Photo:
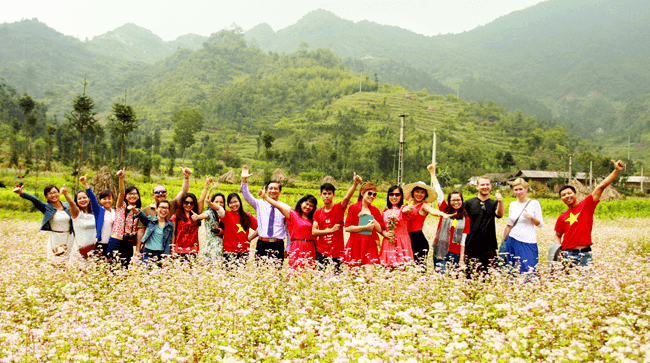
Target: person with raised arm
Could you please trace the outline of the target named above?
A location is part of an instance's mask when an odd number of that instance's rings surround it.
[[[379,264],[379,258],[377,245],[379,240],[378,233],[387,238],[392,238],[395,234],[391,231],[387,231],[382,217],[378,209],[372,205],[377,195],[377,188],[371,183],[365,182],[360,187],[358,202],[350,206],[345,222],[345,226],[344,230],[350,234],[344,253],[344,261],[352,268],[362,267],[364,271],[366,282],[370,281],[374,272],[374,265]]]
[[[429,203],[435,201],[439,194],[432,188],[427,185],[424,182],[420,181],[415,183],[410,183],[403,188],[405,197],[412,202],[413,210],[409,213],[412,213],[408,221],[408,230],[415,262],[416,266],[426,269],[429,247],[429,243],[423,232],[424,224],[427,216],[430,215],[446,218],[452,216],[432,207]]]
[[[441,218],[438,225],[433,245],[434,257],[434,261],[436,268],[440,273],[444,274],[448,264],[456,267],[465,268],[465,250],[466,240],[470,230],[471,225],[471,221],[464,206],[463,194],[460,191],[454,190],[448,195],[445,202],[444,194],[435,173],[435,166],[438,164],[430,164],[427,168],[431,175],[433,187],[437,194],[437,202],[440,211],[451,215],[451,218]]]
[[[201,221],[195,217],[198,216],[199,212],[198,202],[196,196],[192,193],[186,193],[182,199],[182,207],[177,209],[170,219],[173,223],[175,233],[174,233],[172,242],[173,244],[173,252],[179,257],[189,263],[193,263],[198,255],[200,247],[199,244],[199,235],[198,233]]]
[[[115,211],[113,208],[113,193],[109,190],[105,190],[100,193],[98,201],[92,189],[88,185],[86,176],[84,176],[79,179],[85,189],[91,205],[91,209],[95,219],[96,235],[95,233],[96,242],[93,254],[103,259],[108,259],[108,242],[112,233],[112,229],[115,218]]]
[[[184,167],[180,167],[182,173],[184,177],[181,190],[174,199],[170,200],[167,199],[167,188],[160,184],[156,185],[153,189],[152,195],[154,199],[153,202],[142,209],[143,213],[150,217],[156,217],[157,213],[156,206],[160,200],[168,200],[170,204],[169,216],[173,215],[182,202],[182,198],[189,190],[189,185],[190,175],[192,174],[192,170]],[[146,224],[139,222],[138,225],[137,244],[136,251],[140,251],[142,246],[141,240],[146,228]]]
[[[613,159],[614,169],[594,190],[591,194],[582,201],[578,202],[575,188],[569,185],[563,186],[559,191],[560,197],[569,209],[560,215],[555,223],[556,243],[561,243],[562,253],[562,260],[573,266],[586,266],[593,263],[593,259],[591,251],[591,246],[593,243],[591,235],[593,226],[593,218],[595,210],[606,187],[610,185],[625,167],[625,163],[619,159],[616,163]]]
[[[134,185],[126,188],[124,183],[125,169],[121,169],[116,174],[119,180],[119,192],[117,200],[115,218],[112,227],[112,233],[108,242],[107,257],[113,261],[119,261],[124,267],[128,267],[133,256],[133,251],[137,241],[137,219],[135,216],[135,209],[141,209],[141,198],[138,190]]]
[[[495,218],[500,218],[504,215],[505,209],[503,199],[501,193],[497,190],[495,194],[495,199],[490,199],[490,192],[492,188],[492,184],[490,178],[486,175],[479,177],[477,182],[478,196],[467,200],[464,204],[471,222],[470,232],[466,240],[466,244],[465,251],[471,268],[483,273],[488,272],[489,267],[494,263],[497,255],[497,244]]]
[[[242,264],[246,262],[250,251],[250,242],[257,237],[257,219],[249,213],[244,211],[241,199],[237,193],[230,193],[227,198],[227,203],[230,211],[226,211],[222,205],[215,201],[206,201],[212,211],[215,211],[223,223],[224,229],[223,236],[223,254],[228,264]],[[208,212],[205,212],[196,218],[208,218]]]
[[[64,266],[68,261],[74,242],[74,238],[72,222],[70,211],[70,205],[66,202],[61,202],[59,190],[55,185],[47,185],[44,189],[44,194],[48,203],[43,203],[35,196],[23,191],[23,186],[21,182],[12,190],[22,198],[32,202],[35,208],[41,212],[44,216],[39,231],[50,231],[46,246],[46,251],[47,261],[55,266]]]
[[[507,225],[503,234],[503,240],[506,245],[507,260],[512,266],[519,264],[520,273],[535,272],[539,259],[539,255],[535,227],[539,228],[543,227],[543,218],[541,206],[539,201],[528,198],[528,183],[522,178],[518,178],[512,183],[513,192],[518,200],[510,202]]]
[[[224,245],[223,247],[224,225],[216,210],[208,207],[207,211],[200,214],[204,222],[206,237],[205,242],[201,248],[201,256],[211,260],[219,259],[223,257]],[[206,181],[198,202],[199,207],[199,211],[203,211],[203,206],[210,192],[218,187],[219,183],[212,187],[213,178],[206,175]],[[224,194],[216,191],[208,201],[220,205],[221,209],[225,208],[225,198]]]
[[[257,242],[256,257],[261,258],[269,258],[276,259],[281,268],[285,255],[285,231],[284,226],[285,218],[283,214],[267,201],[254,198],[249,189],[247,180],[251,176],[248,166],[244,165],[242,168],[241,179],[241,191],[244,198],[257,212],[258,228],[258,233],[259,237]],[[282,185],[276,181],[270,181],[264,188],[268,197],[278,202],[285,207],[291,209],[287,204],[279,201],[279,197],[282,191]]]
[[[62,186],[61,191],[70,206],[70,212],[72,219],[73,228],[75,233],[74,243],[69,262],[77,264],[83,264],[88,255],[94,248],[96,239],[95,234],[96,228],[94,215],[93,215],[89,197],[85,190],[80,190],[76,192],[73,199],[69,194],[65,185]],[[85,184],[86,176],[79,177],[81,184]]]
[[[412,264],[414,260],[410,238],[408,232],[408,220],[410,217],[413,206],[404,203],[404,193],[402,188],[397,185],[393,185],[388,189],[387,196],[387,205],[382,214],[384,222],[388,229],[394,232],[394,238],[384,238],[382,244],[380,252],[380,261],[383,266],[393,268]]]
[[[302,197],[297,203],[293,211],[288,206],[273,199],[263,190],[259,190],[258,196],[280,211],[287,221],[289,233],[291,237],[287,247],[289,258],[289,266],[294,269],[313,267],[316,255],[316,240],[312,232],[313,216],[317,205],[317,201],[315,197],[309,194]]]
[[[325,183],[320,187],[321,197],[325,205],[314,212],[312,233],[317,239],[316,262],[322,265],[331,263],[334,264],[335,271],[340,271],[340,267],[342,260],[344,247],[345,243],[344,238],[343,227],[346,209],[358,185],[362,184],[362,178],[355,173],[353,174],[353,183],[348,190],[342,201],[336,204],[333,202],[336,190],[335,186],[330,183]]]
[[[160,267],[160,261],[166,256],[171,256],[171,248],[174,232],[174,227],[172,223],[168,218],[170,214],[171,204],[172,203],[165,199],[156,201],[156,217],[147,216],[143,211],[139,211],[136,215],[140,222],[147,225],[141,241],[143,245],[141,255],[141,259],[144,264],[157,263]]]

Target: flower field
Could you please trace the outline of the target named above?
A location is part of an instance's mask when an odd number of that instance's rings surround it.
[[[137,266],[127,271],[111,271],[100,263],[81,268],[56,269],[45,262],[45,233],[37,233],[38,222],[0,220],[0,362],[60,361],[140,361],[145,362],[176,361],[277,362],[282,361],[373,362],[486,361],[491,362],[650,361],[650,265],[647,254],[650,249],[650,219],[596,219],[594,230],[594,268],[551,274],[546,267],[546,252],[552,241],[554,220],[549,217],[538,236],[540,247],[540,273],[532,283],[506,272],[495,272],[486,282],[414,271],[378,271],[371,283],[348,271],[336,276],[331,271],[295,273],[250,265],[230,270],[204,263],[192,267],[175,262],[164,268],[149,270]],[[436,224],[429,218],[424,232],[432,237]],[[506,220],[499,220],[498,229],[502,231]]]

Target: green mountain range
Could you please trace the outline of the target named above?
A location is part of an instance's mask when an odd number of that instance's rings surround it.
[[[156,125],[169,133],[171,115],[185,106],[200,110],[212,130],[231,130],[254,140],[262,130],[271,129],[279,135],[281,144],[293,134],[283,126],[296,122],[314,106],[324,110],[355,92],[353,85],[362,81],[364,94],[375,89],[396,90],[384,83],[404,87],[404,92],[445,95],[457,93],[469,103],[491,100],[504,107],[494,118],[501,119],[519,109],[524,117],[535,115],[543,131],[553,129],[553,122],[565,126],[570,136],[572,132],[590,139],[607,155],[624,155],[629,142],[632,160],[646,160],[650,155],[650,71],[647,65],[650,4],[645,1],[559,0],[540,4],[504,16],[491,23],[463,33],[427,37],[396,27],[365,21],[353,23],[324,10],[316,10],[306,15],[295,24],[276,32],[266,24],[261,24],[244,33],[239,29],[218,32],[208,38],[189,34],[166,43],[152,32],[130,23],[85,42],[61,34],[34,19],[0,26],[0,78],[20,92],[27,92],[48,108],[48,113],[60,117],[69,110],[73,97],[82,91],[83,78],[88,78],[87,94],[94,99],[101,117],[106,118],[112,104],[128,90],[128,99],[146,125]],[[359,105],[354,112],[374,112],[368,103]],[[330,122],[330,116],[321,116],[311,122]],[[251,147],[243,157],[256,157]]]

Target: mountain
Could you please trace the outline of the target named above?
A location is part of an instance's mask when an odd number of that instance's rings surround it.
[[[128,23],[111,31],[95,37],[90,41],[86,43],[88,49],[98,54],[120,59],[150,63],[154,63],[173,53],[180,48],[187,48],[193,50],[199,50],[207,39],[207,37],[194,34],[189,34],[181,36],[174,40],[166,42],[149,30],[138,26],[132,23]]]

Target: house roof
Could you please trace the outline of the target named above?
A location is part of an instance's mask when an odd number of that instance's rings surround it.
[[[522,170],[516,175],[519,177],[531,178],[536,179],[545,179],[564,178],[568,178],[568,172],[560,171],[562,172],[552,171],[528,170]],[[584,172],[578,172],[575,176],[576,179],[581,180],[587,179],[588,175]]]

